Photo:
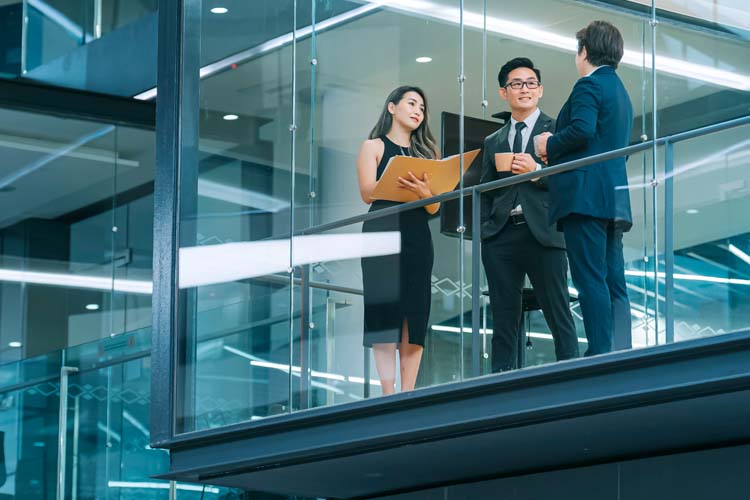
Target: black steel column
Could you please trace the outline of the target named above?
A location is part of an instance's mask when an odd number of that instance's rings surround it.
[[[176,395],[184,395],[184,378],[179,371],[183,337],[178,319],[178,267],[180,195],[180,172],[184,170],[197,172],[199,58],[200,54],[200,0],[159,0],[159,42],[158,51],[156,141],[156,163],[154,188],[153,296],[152,294],[153,321],[151,369],[151,444],[157,446],[170,440],[175,433],[176,418],[180,413]]]

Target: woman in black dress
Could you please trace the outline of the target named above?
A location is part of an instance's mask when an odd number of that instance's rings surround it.
[[[372,346],[383,395],[395,393],[396,348],[399,352],[402,391],[412,390],[415,385],[427,332],[431,298],[431,275],[434,257],[428,217],[439,209],[439,204],[433,204],[396,215],[364,222],[362,232],[400,231],[401,254],[363,258],[362,265],[365,315],[364,320],[364,346]],[[403,86],[396,89],[389,95],[377,124],[361,147],[357,162],[360,193],[364,202],[370,204],[370,212],[400,203],[371,199],[370,195],[391,157],[400,155],[434,159],[438,157],[437,147],[427,122],[427,105],[423,90],[416,87]],[[422,199],[433,196],[428,176],[420,180],[410,172],[408,178],[399,178],[400,187],[414,192]]]

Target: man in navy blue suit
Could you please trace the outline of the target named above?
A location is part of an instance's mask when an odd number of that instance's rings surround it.
[[[578,291],[588,345],[587,356],[610,352],[613,348],[623,349],[631,347],[630,303],[628,299],[624,272],[623,233],[631,228],[632,222],[625,158],[620,157],[549,177],[549,218],[564,233],[572,279]],[[633,118],[632,105],[624,85],[615,71],[624,53],[623,37],[616,27],[606,21],[594,21],[577,33],[578,51],[575,60],[580,77],[559,114],[555,133],[539,137],[536,144],[539,157],[551,164],[559,164],[628,146]]]

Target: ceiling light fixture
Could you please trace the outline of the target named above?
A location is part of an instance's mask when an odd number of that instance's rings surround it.
[[[239,119],[239,116],[235,114],[227,114],[223,116],[223,119],[227,121],[234,121]]]
[[[419,63],[427,63],[432,62],[433,59],[431,57],[427,56],[421,56],[416,58],[416,62]]]
[[[22,343],[18,341],[12,341],[7,345],[12,348],[18,348],[22,347]]]
[[[211,9],[210,8],[210,12],[214,14],[220,14],[218,15],[225,14],[228,12],[228,9],[224,7],[215,7]]]
[[[700,213],[698,209],[691,208],[686,210],[686,214],[692,215]]]
[[[99,309],[100,308],[99,304],[94,303],[90,303],[85,306],[86,309],[90,311],[95,311]]]

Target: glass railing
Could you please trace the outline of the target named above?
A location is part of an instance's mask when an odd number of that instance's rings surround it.
[[[0,498],[22,498],[31,500],[55,498],[133,498],[170,499],[170,488],[174,488],[179,498],[231,498],[232,490],[211,486],[201,486],[157,480],[151,477],[168,470],[169,458],[167,452],[149,447],[150,381],[150,329],[143,329],[38,357],[0,365],[0,442],[3,452],[0,456]]]
[[[359,223],[389,216],[378,211],[299,230],[293,244],[298,253],[311,261],[297,266],[292,276],[278,273],[197,288],[204,303],[221,306],[197,309],[196,385],[193,406],[185,406],[195,430],[214,428],[294,411],[355,401],[383,394],[382,374],[393,373],[395,388],[403,387],[406,372],[394,361],[389,366],[368,346],[363,346],[364,314],[361,260],[355,257],[338,259],[334,256],[363,250]],[[741,176],[747,160],[740,147],[750,125],[750,119],[740,119],[688,139],[685,134],[658,140],[658,151],[664,165],[649,182],[644,195],[657,197],[658,214],[640,211],[634,207],[643,202],[644,186],[633,176],[628,187],[634,201],[633,229],[623,238],[630,327],[618,348],[642,348],[750,328],[750,322],[740,314],[743,300],[750,299],[749,236],[740,207],[750,201]],[[494,321],[483,267],[479,269],[480,279],[476,286],[465,280],[464,306],[458,296],[459,284],[447,278],[432,277],[431,292],[433,299],[428,332],[416,378],[417,389],[493,373]],[[519,368],[555,362],[557,332],[546,322],[532,286],[523,291],[523,315],[514,355]],[[289,256],[288,240],[269,239],[244,245],[242,259],[250,265],[265,255],[270,267],[283,267]],[[586,159],[513,179],[502,179],[468,188],[465,194],[472,200],[529,179],[587,167],[594,160]],[[698,217],[702,211],[718,210],[715,241],[691,245],[688,234],[679,233],[686,217]],[[573,282],[569,282],[567,299],[581,355],[588,347],[579,298]],[[652,143],[643,143],[606,156],[629,156],[629,169],[636,171],[650,161]],[[221,244],[204,248],[203,262],[234,262]],[[388,209],[395,214],[418,209],[432,201],[446,202],[462,195],[457,191],[436,198]],[[705,191],[705,182],[693,178],[707,175],[721,180],[713,194]],[[658,267],[643,249],[652,247],[656,235],[659,252]],[[468,255],[480,252],[479,239],[463,242]],[[685,192],[694,181],[702,190],[703,198]],[[204,270],[183,263],[182,270],[193,275]],[[467,258],[466,267],[472,269],[480,263]],[[283,245],[271,253],[266,245]],[[731,189],[731,203],[727,198],[726,189]],[[450,254],[435,259],[449,260]]]
[[[197,69],[183,78],[179,100],[161,102],[182,106],[182,131],[197,131],[195,142],[173,126],[157,131],[165,139],[182,141],[180,157],[164,157],[179,175],[156,187],[157,197],[179,185],[178,200],[162,198],[157,234],[177,236],[176,248],[158,277],[155,295],[176,323],[157,326],[175,349],[154,354],[178,363],[177,387],[164,390],[177,404],[169,438],[319,407],[356,402],[363,399],[563,361],[571,367],[586,353],[646,348],[749,327],[742,310],[747,277],[748,233],[740,215],[749,196],[740,172],[748,165],[742,150],[748,123],[730,121],[747,114],[750,68],[743,57],[748,40],[724,30],[698,29],[649,12],[608,9],[601,3],[538,0],[520,4],[511,12],[496,3],[476,1],[340,2],[268,2],[266,20],[274,33],[211,65],[203,57],[227,50],[224,36],[258,21],[259,9],[231,8],[185,20],[186,34],[200,33],[200,51],[186,52],[186,67]],[[510,321],[496,273],[487,280],[488,256],[502,251],[481,242],[481,199],[492,200],[522,184],[540,189],[565,171],[583,182],[596,159],[551,167],[538,172],[480,183],[481,162],[456,168],[457,179],[469,167],[458,190],[431,199],[372,211],[361,199],[356,158],[379,116],[389,117],[386,95],[401,84],[421,86],[428,104],[425,119],[443,156],[480,149],[509,119],[507,91],[495,78],[502,64],[517,56],[529,57],[541,71],[541,111],[555,118],[577,81],[575,33],[594,18],[613,22],[624,38],[624,55],[617,71],[630,98],[634,114],[628,149],[607,153],[625,159],[627,180],[621,179],[615,196],[630,203],[633,227],[621,237],[625,282],[618,282],[617,318],[612,347],[597,352],[587,331],[588,298],[573,278],[559,272],[566,255],[559,244],[556,270],[530,276],[513,292],[522,314]],[[419,237],[406,241],[392,230],[412,215],[424,219]],[[551,272],[558,272],[554,305],[541,289]],[[419,287],[418,308],[399,287]],[[441,201],[440,214],[425,216],[423,205]],[[414,327],[408,343],[404,340],[403,317]],[[519,269],[532,256],[516,252]],[[174,242],[164,240],[156,245],[161,253]]]

